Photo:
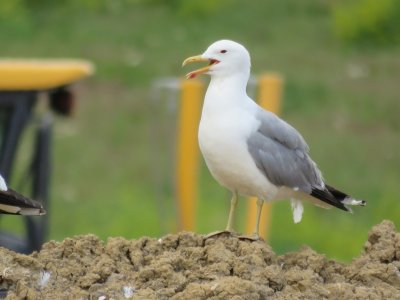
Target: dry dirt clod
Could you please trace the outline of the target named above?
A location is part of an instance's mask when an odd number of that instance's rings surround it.
[[[7,299],[64,299],[66,294],[71,299],[151,299],[338,299],[400,299],[400,236],[391,221],[384,221],[371,229],[362,254],[347,265],[327,258],[308,247],[304,247],[298,251],[278,256],[272,251],[271,247],[262,241],[241,240],[237,235],[223,234],[207,238],[201,235],[189,232],[167,235],[158,239],[145,237],[135,240],[129,240],[119,237],[109,238],[106,244],[94,235],[79,236],[66,239],[61,242],[52,241],[45,244],[40,252],[28,256],[18,254],[0,247],[0,288],[3,294],[7,290]]]

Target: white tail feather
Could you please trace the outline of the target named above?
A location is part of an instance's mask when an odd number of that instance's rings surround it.
[[[43,215],[46,213],[42,210],[37,208],[21,208],[19,214],[28,216],[30,215],[34,216],[35,215]]]
[[[343,204],[348,205],[359,206],[363,206],[365,205],[365,201],[363,200],[358,200],[350,197],[346,197],[345,199],[341,201]]]
[[[0,210],[1,210],[8,213],[14,214],[18,214],[21,209],[20,207],[9,205],[4,204],[0,204]]]
[[[301,221],[303,212],[304,210],[302,203],[300,200],[294,199],[293,198],[289,201],[291,201],[291,207],[292,207],[294,223],[298,223]]]
[[[350,197],[346,197],[345,199],[340,202],[343,203],[350,213],[353,213],[352,209],[346,205],[357,206],[365,206],[366,204],[367,203],[363,200],[358,200]]]
[[[2,204],[0,204],[0,210],[11,214],[30,215],[44,215],[45,213],[45,211],[38,208],[26,208],[17,206]]]

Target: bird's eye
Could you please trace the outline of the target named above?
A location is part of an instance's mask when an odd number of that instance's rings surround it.
[[[221,50],[220,53],[226,53],[228,51],[226,50]]]

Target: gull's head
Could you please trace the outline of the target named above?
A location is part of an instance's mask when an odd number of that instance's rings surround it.
[[[233,74],[240,74],[242,73],[248,75],[250,71],[250,57],[249,53],[244,46],[236,42],[228,40],[220,40],[210,45],[203,54],[187,58],[183,63],[183,67],[189,63],[205,61],[209,63],[208,66],[198,69],[187,74],[186,77],[189,79],[193,78],[203,73],[211,75],[212,77],[229,76]]]

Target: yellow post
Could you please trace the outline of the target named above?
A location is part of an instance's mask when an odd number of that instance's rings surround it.
[[[197,133],[200,116],[201,105],[203,100],[204,90],[204,85],[200,80],[181,81],[181,100],[178,118],[177,153],[176,184],[176,193],[178,205],[179,222],[180,220],[179,229],[182,230],[193,231],[195,222],[195,209],[197,202],[197,182],[199,155],[199,151],[197,139]]]
[[[259,79],[258,101],[261,106],[266,109],[276,114],[280,114],[281,104],[281,100],[283,81],[281,77],[277,74],[262,74]],[[262,212],[260,222],[260,236],[267,240],[268,238],[270,223],[270,215],[271,207],[270,203],[265,203]],[[255,224],[256,216],[256,197],[250,197],[248,203],[248,213],[246,225],[246,232],[249,234],[253,233]]]

